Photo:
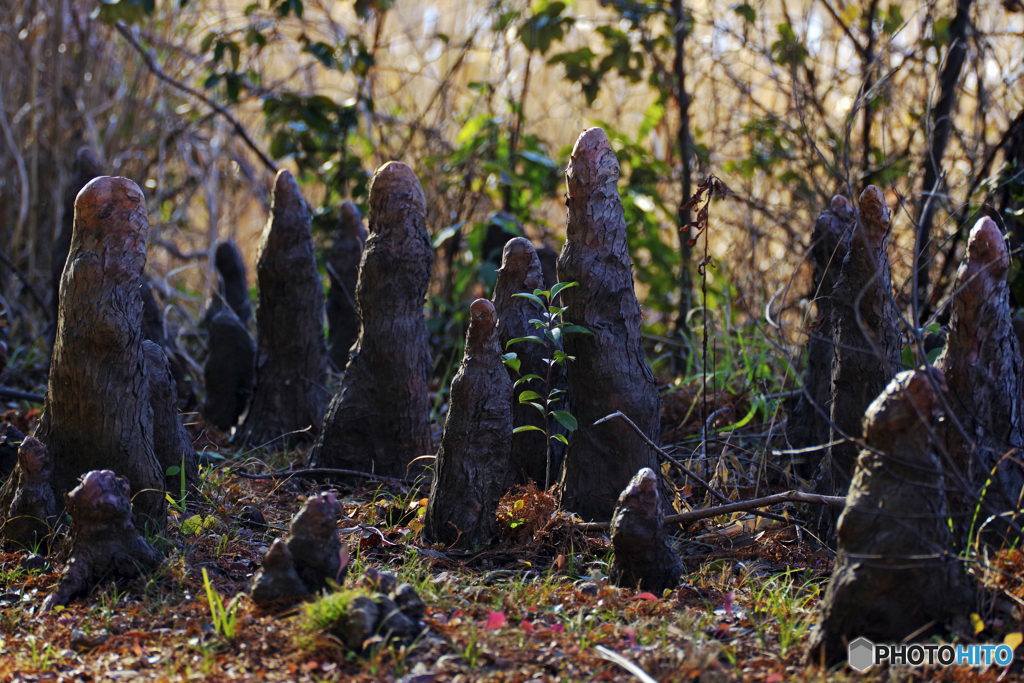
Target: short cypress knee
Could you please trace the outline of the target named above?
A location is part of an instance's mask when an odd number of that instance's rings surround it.
[[[34,437],[24,437],[17,452],[17,463],[13,471],[0,488],[0,543],[15,544],[31,549],[52,531],[59,508],[52,487],[53,461],[45,446]]]
[[[558,281],[580,283],[562,292],[561,303],[565,308],[564,321],[585,327],[594,334],[568,334],[564,341],[565,352],[576,359],[569,362],[566,369],[572,410],[580,427],[570,435],[559,486],[562,507],[588,520],[609,520],[621,492],[644,466],[660,472],[657,454],[622,420],[612,420],[594,427],[594,421],[621,410],[656,444],[660,438],[660,397],[654,377],[646,362],[640,336],[641,310],[633,289],[632,265],[628,253],[626,225],[617,187],[619,165],[605,133],[598,127],[584,131],[575,144],[567,170],[567,239],[558,261]]]
[[[657,595],[676,586],[683,571],[682,562],[669,543],[659,494],[658,477],[650,468],[643,468],[632,479],[619,498],[611,523],[611,539],[614,553],[608,576],[615,585],[649,591]]]
[[[330,359],[339,371],[344,370],[348,360],[349,351],[359,334],[359,320],[355,303],[356,289],[362,252],[367,237],[360,212],[352,202],[346,200],[342,205],[339,223],[332,246],[328,254],[330,288],[327,296],[328,344]]]
[[[183,494],[196,489],[199,485],[198,460],[189,435],[179,416],[176,386],[167,357],[163,348],[148,339],[142,343],[149,382],[149,398],[153,411],[153,426],[154,452],[164,474],[166,490],[176,498],[181,498]],[[183,476],[187,491],[182,491]]]
[[[233,311],[244,324],[251,318],[251,306],[247,283],[245,263],[237,247],[231,242],[226,241],[218,244],[215,251],[214,262],[219,277],[218,290],[209,300],[203,320],[203,327],[208,326],[212,320],[223,308],[225,304]]]
[[[221,431],[228,431],[236,425],[248,406],[252,394],[255,368],[256,346],[245,326],[231,309],[223,309],[213,317],[209,327],[208,354],[204,369],[206,396],[203,408],[203,417]]]
[[[477,299],[470,307],[470,324],[462,363],[452,382],[448,412],[441,444],[435,463],[435,473],[424,520],[424,534],[429,540],[469,548],[488,542],[497,535],[496,512],[500,498],[515,482],[515,474],[510,456],[512,441],[512,382],[503,364],[496,326],[497,321],[494,306],[486,299]]]
[[[74,231],[67,263],[61,279],[61,305],[45,404],[35,436],[46,445],[54,459],[54,490],[58,498],[77,485],[79,477],[90,470],[110,469],[129,480],[134,504],[140,517],[162,526],[167,522],[163,471],[154,453],[152,409],[149,400],[149,382],[142,345],[142,302],[138,284],[146,261],[147,213],[143,193],[131,180],[102,176],[87,184],[76,200]]]
[[[291,173],[283,169],[276,177],[271,215],[264,231],[257,261],[258,307],[256,312],[257,332],[257,350],[255,384],[250,407],[238,435],[239,442],[248,445],[287,444],[313,439],[319,431],[324,410],[329,396],[326,387],[326,350],[323,328],[324,302],[322,280],[317,270],[311,234],[311,214]]]
[[[433,256],[425,224],[426,208],[424,194],[412,169],[399,162],[389,162],[376,171],[369,186],[369,235],[365,246],[356,293],[356,304],[361,324],[358,340],[352,349],[340,389],[331,401],[320,436],[311,453],[311,462],[320,467],[371,471],[390,476],[408,476],[410,461],[433,452],[429,419],[430,409],[427,382],[431,359],[423,309]]]

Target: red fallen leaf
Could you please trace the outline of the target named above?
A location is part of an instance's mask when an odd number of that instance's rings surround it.
[[[636,630],[632,627],[627,626],[622,629],[622,633],[630,647],[634,646],[636,643],[637,633],[636,635]]]
[[[496,629],[500,628],[506,624],[506,617],[503,611],[498,611],[496,612],[490,612],[486,624],[486,629]]]
[[[657,601],[658,599],[656,596],[649,592],[642,592],[630,599],[636,600]]]
[[[724,610],[730,617],[733,616],[732,608],[735,595],[735,591],[730,591],[725,594],[724,601]]]
[[[553,633],[563,633],[565,629],[563,624],[559,623],[551,626],[549,631]]]
[[[534,632],[534,627],[531,621],[524,620],[521,622],[521,626],[524,631],[531,634]]]
[[[781,683],[784,679],[783,674],[777,672],[771,674],[765,679],[765,683]]]

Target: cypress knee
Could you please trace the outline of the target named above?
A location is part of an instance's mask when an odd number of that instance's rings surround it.
[[[515,474],[510,456],[513,435],[512,382],[502,361],[496,326],[497,320],[494,306],[486,299],[477,299],[470,306],[470,324],[462,363],[452,382],[448,412],[441,444],[435,463],[435,473],[424,520],[424,534],[430,541],[470,548],[488,542],[497,535],[496,513],[500,498],[515,482]]]
[[[253,390],[256,347],[245,326],[231,309],[223,309],[212,318],[209,328],[208,355],[204,368],[206,395],[203,411],[203,417],[222,431],[228,431],[235,426],[247,407]]]
[[[240,252],[232,242],[220,242],[215,251],[214,264],[218,272],[219,283],[217,292],[209,300],[201,325],[207,327],[214,317],[223,309],[225,304],[233,311],[244,324],[251,318],[251,306],[247,283],[245,263]]]
[[[344,370],[348,360],[349,350],[357,338],[359,331],[359,320],[355,303],[356,289],[362,252],[367,237],[360,212],[352,202],[346,200],[341,206],[341,215],[333,244],[328,255],[330,287],[327,297],[328,341],[330,359],[338,370]]]
[[[995,222],[986,216],[977,222],[970,233],[966,261],[961,264],[956,277],[946,346],[935,364],[945,374],[949,389],[947,402],[968,438],[948,419],[941,427],[947,448],[958,471],[951,484],[950,506],[961,544],[969,544],[972,524],[978,529],[977,517],[981,519],[1019,508],[1024,481],[1024,474],[1019,455],[1024,443],[1024,420],[1022,416],[1022,363],[1018,341],[1013,331],[1008,288],[1006,281],[1009,259],[1004,238]],[[976,511],[976,497],[983,497],[991,506]],[[954,489],[965,484],[971,489],[969,495]]]
[[[178,407],[184,411],[188,411],[195,406],[196,399],[189,373],[188,364],[180,352],[173,335],[169,334],[163,312],[155,297],[152,285],[143,277],[139,287],[143,303],[143,320],[142,324],[143,338],[155,343],[163,349],[166,355],[170,371],[177,387]]]
[[[846,642],[862,636],[875,642],[900,641],[913,633],[924,639],[928,638],[918,630],[935,621],[939,626],[958,615],[966,617],[971,601],[963,571],[952,549],[952,533],[948,525],[943,472],[932,438],[939,398],[933,387],[943,388],[942,373],[933,369],[901,372],[868,408],[862,433],[869,448],[861,451],[845,508],[838,521],[838,554],[816,626],[812,633],[810,661],[831,664],[846,658]]]
[[[51,533],[58,511],[57,502],[52,489],[53,462],[45,446],[34,437],[25,437],[17,450],[17,463],[13,471],[0,488],[0,541],[25,547],[30,549]]]
[[[76,198],[79,193],[91,180],[102,175],[102,167],[98,158],[90,147],[84,146],[77,151],[73,167],[73,176],[65,191],[64,200],[63,216],[60,230],[54,244],[51,258],[52,292],[52,301],[54,320],[59,317],[60,286],[61,277],[69,254],[72,239]]]
[[[311,234],[311,214],[290,171],[282,170],[276,176],[271,216],[264,231],[257,261],[258,307],[256,312],[257,332],[257,350],[255,384],[250,407],[238,436],[241,444],[264,445],[282,439],[286,445],[314,438],[319,431],[328,396],[326,386],[326,351],[323,326],[324,299],[322,281],[317,269]]]
[[[413,170],[399,162],[389,162],[375,172],[369,187],[369,236],[365,246],[356,292],[356,304],[361,324],[357,343],[352,347],[340,390],[332,400],[325,417],[323,430],[311,453],[311,461],[319,467],[372,471],[389,476],[408,476],[411,460],[432,452],[427,381],[431,361],[423,308],[433,256],[425,224],[426,207],[423,192]]]
[[[43,602],[42,611],[48,611],[58,605],[66,605],[74,598],[87,592],[102,581],[134,578],[144,569],[153,569],[161,563],[163,558],[138,532],[134,522],[128,482],[108,470],[88,472],[66,498],[68,511],[72,519],[72,544],[71,557],[54,592]]]
[[[817,320],[811,328],[806,346],[807,365],[803,380],[803,390],[789,414],[786,435],[792,447],[800,449],[829,442],[830,433],[831,377],[833,353],[832,306],[832,294],[845,258],[855,219],[853,207],[845,197],[837,195],[815,222],[810,252],[813,271],[813,295],[817,310]],[[798,464],[798,472],[805,477],[812,476],[820,461],[822,451],[810,455],[805,463]]]
[[[154,452],[165,477],[165,489],[178,499],[186,493],[195,491],[199,484],[198,461],[191,439],[179,416],[176,387],[169,363],[163,348],[148,339],[142,343],[149,381],[149,399],[153,412],[153,428]],[[186,491],[182,491],[182,474],[186,485]]]
[[[494,291],[493,301],[498,319],[497,328],[501,351],[516,353],[519,364],[518,377],[533,374],[548,380],[547,387],[565,388],[560,365],[548,366],[544,346],[531,342],[521,342],[507,348],[509,340],[540,334],[530,319],[543,319],[545,311],[535,301],[514,295],[520,293],[532,293],[538,289],[545,289],[540,261],[534,248],[528,239],[520,237],[508,241],[505,245]],[[549,475],[546,438],[544,433],[531,430],[513,434],[511,458],[517,484],[525,486],[530,480],[541,485],[545,484],[560,471],[558,459],[553,457]],[[544,419],[538,410],[528,403],[520,403],[513,398],[513,424],[514,428],[529,425],[544,429]],[[542,380],[521,384],[515,391],[515,397],[527,390],[533,390],[543,395],[546,391]],[[557,427],[558,423],[551,419],[549,429]],[[555,453],[553,448],[553,455],[561,455],[561,448]]]
[[[149,400],[149,382],[142,345],[142,302],[138,284],[146,261],[147,215],[143,193],[132,181],[122,178],[100,177],[87,184],[76,200],[74,232],[67,264],[61,279],[61,306],[43,413],[35,436],[47,446],[54,460],[54,487],[57,498],[77,485],[79,476],[92,470],[109,469],[129,479],[134,506],[141,518],[163,527],[166,521],[163,472],[154,452],[152,409]]]
[[[634,477],[619,498],[611,523],[611,537],[614,555],[609,571],[609,577],[615,585],[649,591],[657,595],[676,586],[683,571],[682,562],[669,543],[658,488],[658,477],[650,468],[643,468]]]
[[[893,297],[889,264],[886,252],[886,239],[890,229],[890,214],[883,192],[875,186],[868,186],[860,196],[858,219],[841,273],[832,295],[833,319],[833,355],[831,377],[831,421],[845,434],[855,438],[860,432],[861,421],[868,406],[885,388],[902,366],[899,313]],[[858,451],[856,443],[843,440],[842,434],[833,427],[829,440],[841,442],[830,447],[818,471],[818,492],[828,495],[845,495],[851,479]],[[827,507],[818,530],[824,536],[832,537],[834,508]]]
[[[612,420],[594,427],[594,421],[621,410],[656,444],[660,439],[660,397],[654,377],[646,362],[640,336],[641,310],[633,289],[632,267],[628,253],[626,225],[617,187],[619,165],[603,129],[593,127],[583,132],[574,146],[567,171],[567,239],[558,261],[558,279],[562,282],[579,282],[579,286],[563,290],[564,321],[585,327],[594,334],[568,334],[563,341],[566,353],[576,358],[567,365],[569,395],[579,428],[570,435],[559,485],[561,505],[588,520],[609,520],[621,491],[625,489],[635,473],[645,467],[660,471],[656,453],[622,420]]]

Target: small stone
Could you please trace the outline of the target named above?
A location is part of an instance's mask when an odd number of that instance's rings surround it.
[[[376,629],[380,616],[380,607],[374,600],[367,596],[358,596],[349,604],[344,624],[340,634],[347,647],[357,652],[361,652],[365,642],[376,634]]]
[[[252,506],[245,506],[240,512],[239,517],[243,524],[256,527],[266,527],[267,523],[263,512],[259,509]]]

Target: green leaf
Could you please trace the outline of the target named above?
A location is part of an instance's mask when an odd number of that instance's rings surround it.
[[[582,326],[573,324],[563,324],[559,328],[563,334],[577,333],[580,334],[588,334],[592,336],[594,333]]]
[[[911,369],[915,367],[915,358],[912,346],[909,344],[902,349],[901,358],[905,368]]]
[[[461,221],[445,228],[437,232],[432,239],[432,247],[435,249],[439,248],[443,243],[458,233],[467,223],[466,221]]]
[[[544,381],[539,375],[533,374],[528,374],[521,377],[514,383],[513,388],[518,388],[519,385],[524,383],[535,379],[537,380]]]
[[[509,340],[506,344],[506,349],[510,347],[512,344],[520,342],[534,342],[538,343],[545,344],[544,340],[538,337],[534,336],[530,336],[528,337],[524,337],[516,338]]]
[[[519,395],[518,400],[521,403],[526,403],[532,400],[539,400],[544,398],[540,394],[534,391],[530,390],[526,390]]]
[[[755,23],[757,16],[757,11],[750,5],[746,3],[740,5],[736,5],[732,8],[733,12],[742,17],[749,23]]]
[[[568,447],[568,441],[567,437],[563,434],[554,434],[549,438],[557,440],[564,444]]]
[[[524,293],[517,293],[512,296],[515,297],[526,298],[536,303],[542,307],[546,305],[536,294]]]
[[[551,415],[564,427],[569,431],[574,431],[577,429],[578,425],[576,418],[570,413],[566,411],[555,410],[551,412]]]
[[[927,352],[926,358],[929,365],[934,365],[934,364],[939,356],[943,351],[945,347],[939,347]]]
[[[902,27],[905,22],[901,12],[901,5],[890,3],[888,10],[883,10],[880,14],[882,21],[882,28],[884,32],[890,35],[894,34]]]
[[[509,358],[503,358],[503,362],[517,373],[520,371],[521,364],[521,360],[515,358],[513,353],[513,357]]]
[[[534,425],[524,425],[514,429],[513,434],[529,431],[536,431],[544,433],[544,430]]]
[[[551,289],[550,299],[552,299],[556,296],[562,291],[569,288],[578,286],[580,284],[577,282],[559,282],[554,285]]]
[[[176,465],[170,467],[166,470],[165,475],[166,477],[170,477],[178,475],[181,471],[180,467]]]

